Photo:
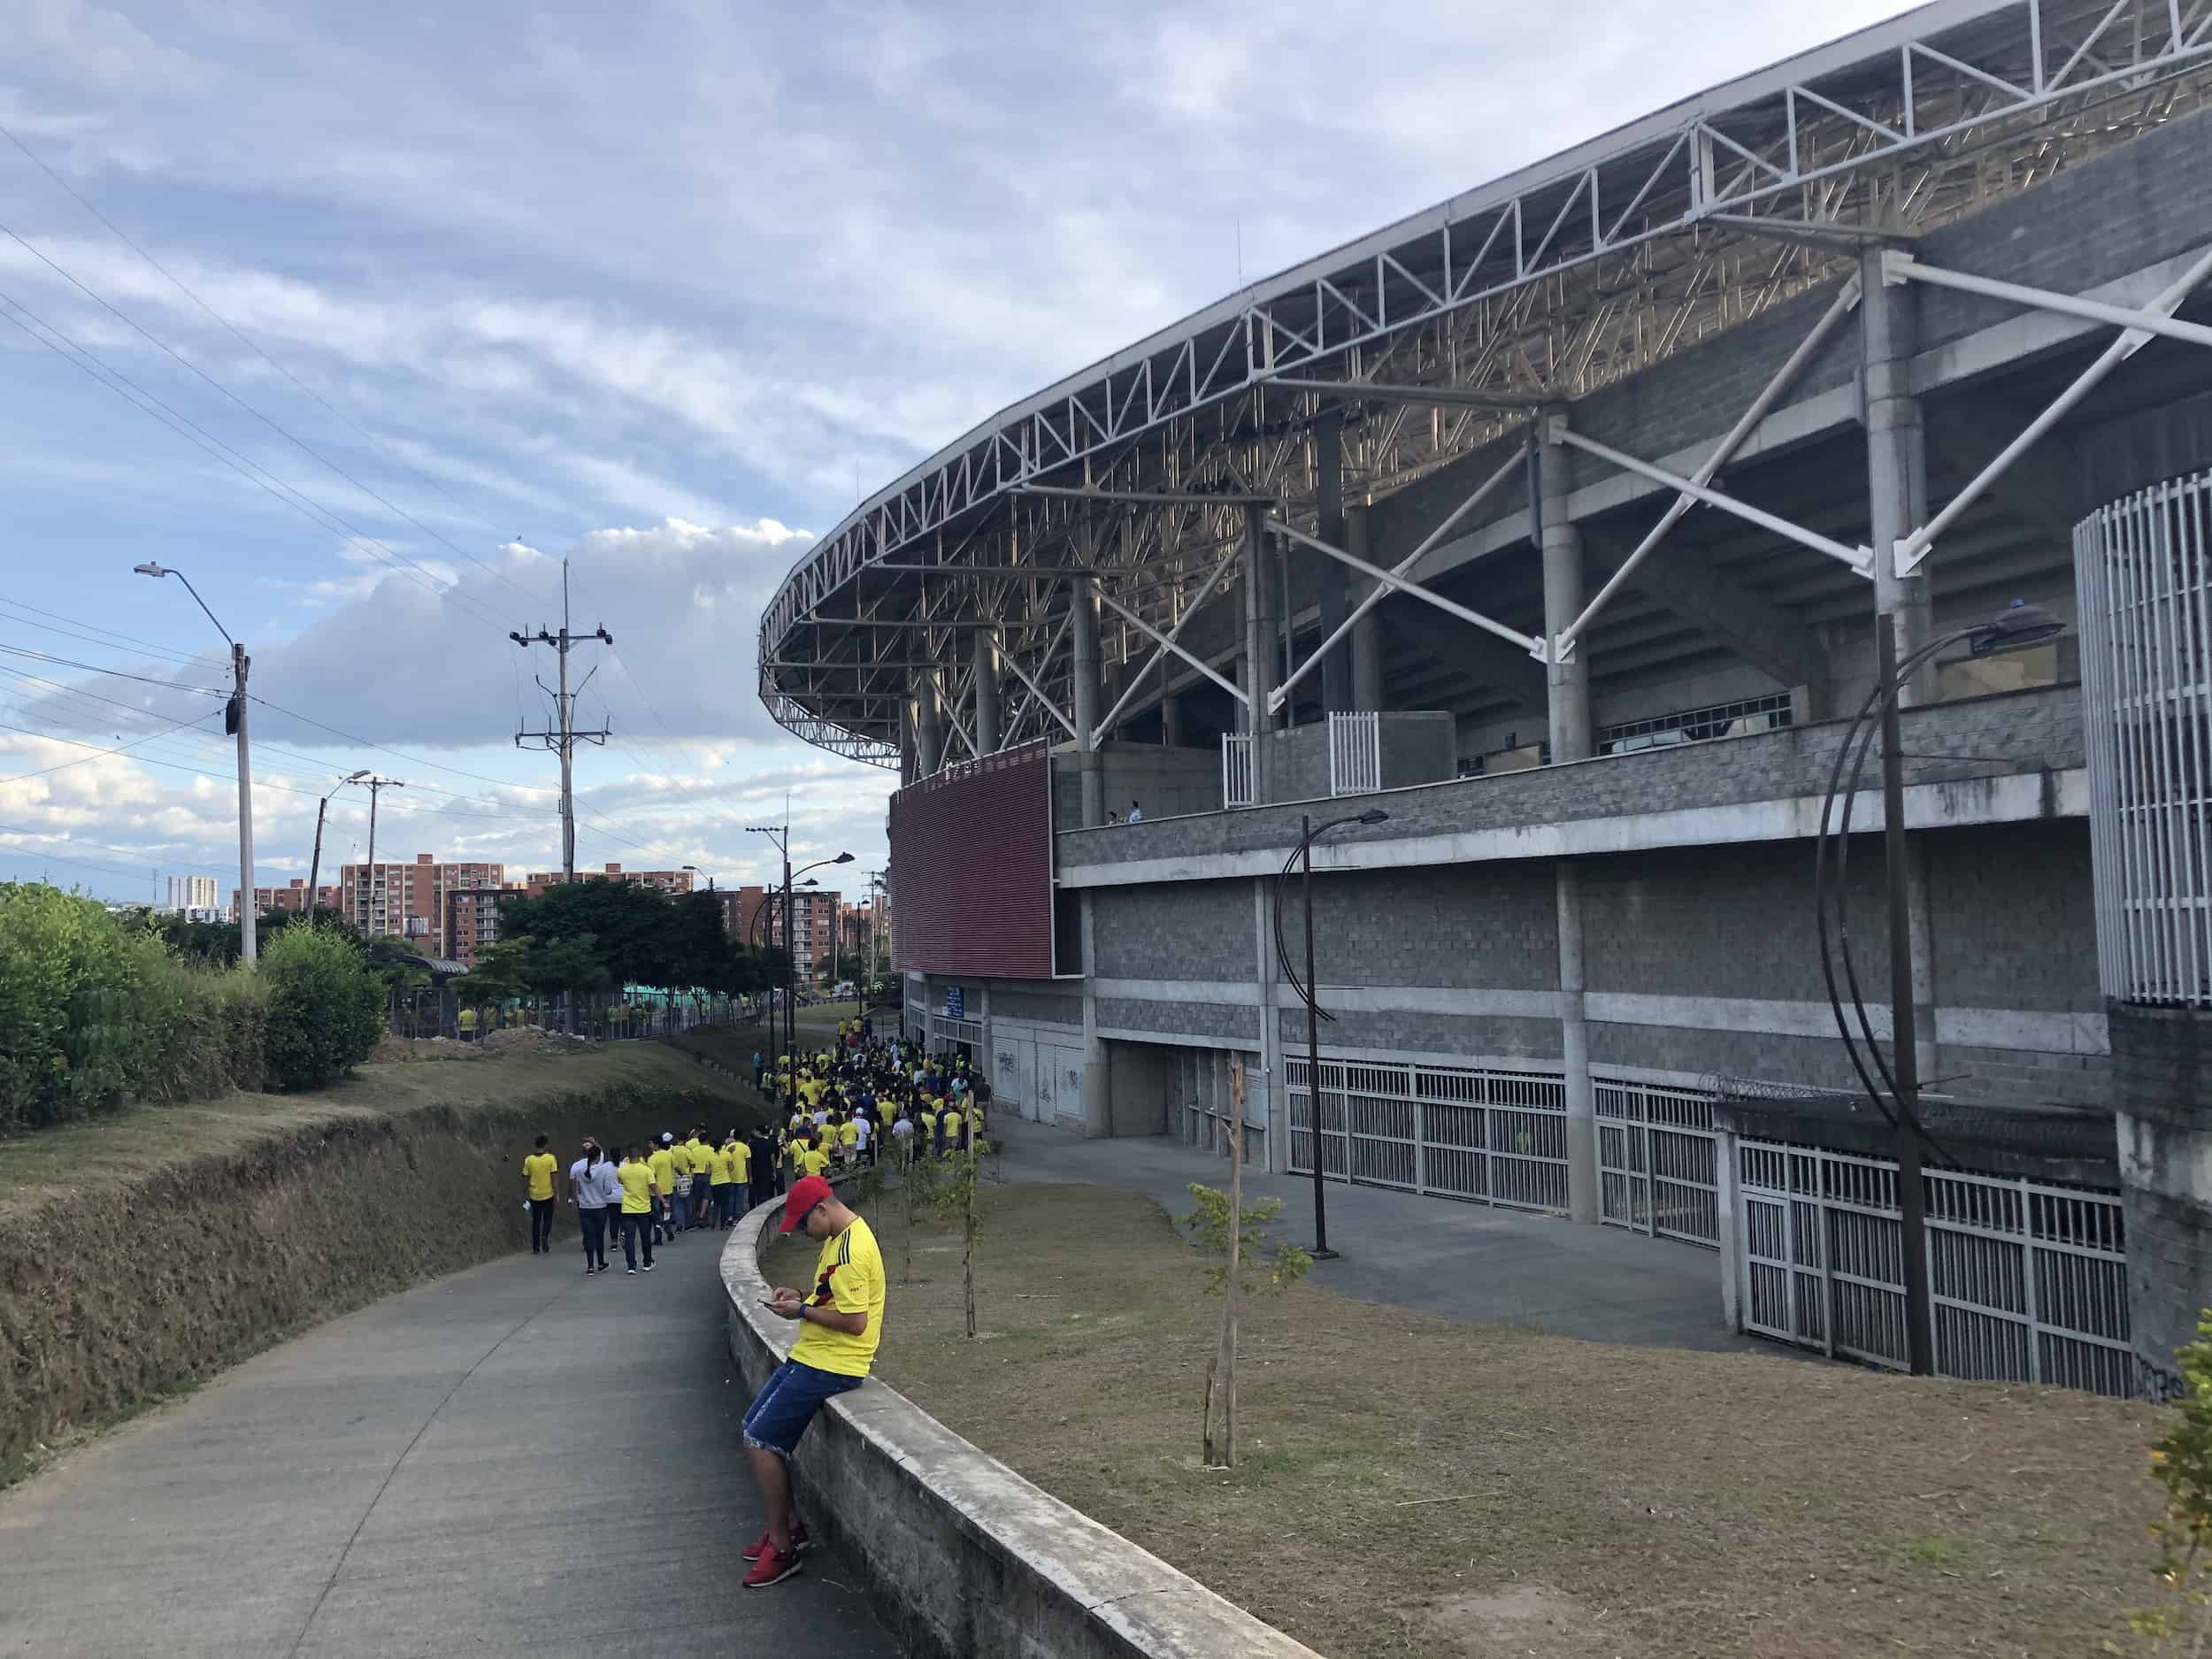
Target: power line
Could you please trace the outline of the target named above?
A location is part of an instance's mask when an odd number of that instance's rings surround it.
[[[188,359],[6,224],[0,221],[0,230],[47,266],[184,368],[348,483],[423,533],[530,599],[543,604],[543,600],[490,565],[476,557],[387,498]]]
[[[127,857],[142,858],[144,863],[208,872],[223,876],[234,877],[235,872],[185,859],[150,857],[142,849],[130,849],[29,830],[21,826],[0,824],[0,834],[13,834],[37,840],[109,851]]]
[[[176,682],[107,668],[27,648],[0,645],[0,653],[19,656],[53,665],[74,668],[104,677],[135,681],[167,689],[227,698],[228,693],[220,689],[189,686]]]
[[[14,326],[198,448],[316,525],[367,549],[399,571],[403,567],[428,593],[465,607],[488,626],[498,626],[498,619],[477,606],[454,583],[440,588],[434,575],[372,535],[247,457],[38,316],[9,294],[0,290],[0,303],[20,316],[0,311]]]
[[[169,657],[187,665],[221,666],[221,660],[211,652],[196,657],[58,613],[49,611],[12,596],[0,603],[50,619],[43,623],[33,620],[31,617],[10,617],[35,628],[85,639],[88,642],[111,647],[117,641],[137,646],[158,656]],[[86,629],[107,638],[89,638],[73,629]],[[70,627],[55,626],[56,623],[70,623]]]
[[[260,345],[206,302],[71,184],[11,129],[0,124],[1,134],[94,218],[239,342],[266,362],[295,387],[359,435],[392,451],[390,442],[368,431],[304,382]],[[456,497],[427,472],[417,466],[410,470],[457,508],[496,533],[497,526]],[[504,580],[527,595],[531,591],[495,571]]]
[[[137,879],[142,879],[146,872],[144,866],[136,870],[126,869],[45,853],[0,846],[0,856],[11,856],[27,861],[36,860],[42,866],[55,863]]]
[[[0,723],[0,729],[12,730],[42,741],[62,742],[95,750],[79,759],[27,772],[0,777],[0,784],[18,782],[45,776],[107,756],[121,754],[165,734],[165,731],[154,733],[111,748],[104,749],[53,734]],[[190,718],[170,722],[167,730],[195,725],[211,718],[219,710],[211,710]],[[173,764],[142,757],[148,764]],[[204,772],[203,775],[219,779],[219,774]]]

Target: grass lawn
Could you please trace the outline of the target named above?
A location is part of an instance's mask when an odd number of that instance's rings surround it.
[[[1020,1472],[1325,1654],[1345,1659],[1388,1655],[1861,1659],[1876,1655],[2084,1655],[2124,1636],[2125,1611],[2155,1601],[2147,1525],[2158,1509],[2145,1456],[2163,1412],[2060,1390],[1905,1379],[1775,1354],[1713,1354],[1591,1344],[1531,1330],[1459,1324],[1302,1286],[1244,1302],[1238,1471],[1208,1473],[1198,1463],[1201,1392],[1220,1317],[1198,1257],[1148,1199],[1090,1186],[994,1187],[979,1252],[979,1340],[964,1339],[957,1234],[902,1225],[895,1191],[871,1206],[892,1282],[879,1375]],[[815,1247],[782,1244],[769,1258],[774,1282],[803,1284]]]
[[[183,1156],[242,1151],[276,1133],[311,1125],[433,1106],[463,1109],[544,1094],[664,1083],[676,1088],[726,1092],[729,1085],[672,1049],[657,1043],[626,1043],[552,1053],[475,1054],[461,1064],[405,1062],[365,1064],[331,1088],[302,1094],[239,1093],[212,1101],[127,1108],[119,1112],[0,1141],[0,1219],[19,1205],[43,1202],[58,1187],[104,1190],[118,1181],[160,1171]]]

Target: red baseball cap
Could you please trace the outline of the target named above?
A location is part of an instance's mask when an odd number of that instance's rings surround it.
[[[818,1175],[808,1175],[795,1183],[787,1195],[783,1217],[779,1231],[787,1234],[798,1227],[810,1210],[833,1195],[828,1180]]]

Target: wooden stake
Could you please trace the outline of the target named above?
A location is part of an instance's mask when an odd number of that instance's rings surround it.
[[[1224,1288],[1224,1317],[1219,1354],[1219,1392],[1222,1402],[1221,1466],[1233,1468],[1236,1463],[1236,1370],[1240,1274],[1241,1219],[1241,1177],[1246,1081],[1242,1058],[1233,1056],[1231,1063],[1231,1088],[1233,1116],[1228,1147],[1230,1163],[1228,1273]]]

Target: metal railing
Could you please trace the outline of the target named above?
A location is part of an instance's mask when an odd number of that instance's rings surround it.
[[[2108,996],[2154,1003],[2212,1005],[2212,472],[2147,488],[2099,510],[2076,526],[2074,538],[2090,794],[2094,898],[2102,990]]]
[[[1566,1213],[1569,1202],[1563,1079],[1553,1072],[1333,1061],[1321,1061],[1320,1133],[1325,1174],[1358,1183],[1553,1213]],[[1314,1124],[1307,1059],[1286,1057],[1289,1119],[1288,1168],[1293,1173],[1312,1173]]]
[[[1959,1379],[2044,1382],[2124,1398],[2135,1394],[2135,1364],[2131,1352],[2124,1227],[2119,1198],[2106,1192],[1959,1171],[1932,1170],[1924,1176],[1937,1373]],[[1745,1330],[1889,1369],[1907,1369],[1901,1225],[1893,1162],[1776,1142],[1740,1140],[1736,1143],[1740,1308]]]
[[[1380,747],[1380,716],[1374,711],[1330,712],[1327,721],[1331,795],[1339,796],[1377,792],[1382,787]]]
[[[1594,1078],[1602,1221],[1637,1232],[1717,1248],[1720,1242],[1717,1164],[1720,1138],[1714,1127],[1711,1093]]]
[[[1223,798],[1225,808],[1240,808],[1254,804],[1254,780],[1252,740],[1250,733],[1225,733],[1221,740]]]

